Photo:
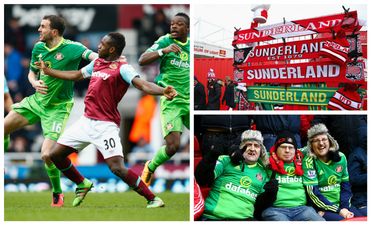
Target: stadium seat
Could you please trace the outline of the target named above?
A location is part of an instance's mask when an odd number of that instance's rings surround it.
[[[367,216],[365,217],[354,217],[349,219],[345,219],[341,221],[367,221]]]

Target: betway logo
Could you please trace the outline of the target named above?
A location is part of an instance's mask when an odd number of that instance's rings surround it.
[[[27,25],[35,27],[39,26],[40,20],[44,15],[53,15],[51,14],[57,15],[61,14],[68,22],[69,25],[77,27],[79,31],[88,31],[91,27],[91,26],[96,14],[96,10],[94,8],[84,7],[74,7],[74,6],[63,8],[59,8],[57,4],[56,6],[50,5],[46,5],[36,6],[33,8],[28,9],[21,6],[23,5],[15,5],[12,10],[12,16],[18,18],[19,18],[19,23],[23,26]]]
[[[251,191],[240,186],[235,185],[234,186],[231,182],[227,184],[226,183],[225,188],[234,192],[242,193],[247,195],[254,199],[256,199],[257,195],[257,194],[250,192]]]
[[[92,73],[92,77],[100,77],[104,80],[108,79],[111,75],[109,74],[98,71],[96,72],[94,72]]]
[[[189,68],[190,66],[188,62],[179,61],[175,59],[174,59],[170,61],[171,64],[175,66],[181,68],[179,67],[185,68]]]

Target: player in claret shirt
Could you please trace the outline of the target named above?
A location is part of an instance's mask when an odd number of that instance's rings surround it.
[[[307,133],[308,137],[308,156],[305,157],[303,165],[304,171],[304,184],[311,201],[320,214],[322,214],[325,219],[331,221],[337,221],[352,218],[356,216],[363,216],[361,212],[359,212],[357,208],[351,205],[351,199],[352,195],[347,166],[347,161],[345,155],[339,151],[339,146],[337,142],[328,132],[327,127],[323,124],[316,124],[309,129]]]
[[[125,45],[125,39],[123,35],[119,33],[110,33],[103,37],[98,47],[99,58],[93,61],[88,65],[80,70],[76,71],[60,71],[48,68],[42,60],[37,65],[47,74],[53,77],[71,80],[79,80],[85,78],[91,78],[90,82],[85,100],[85,113],[77,122],[64,132],[52,150],[51,155],[51,159],[64,175],[77,184],[76,195],[72,205],[78,207],[93,186],[93,183],[81,175],[72,164],[68,157],[69,154],[84,149],[87,145],[92,144],[101,152],[107,163],[111,171],[125,182],[139,194],[144,196],[148,200],[147,208],[155,208],[164,206],[163,201],[154,195],[133,171],[124,167],[123,151],[119,135],[120,115],[117,107],[128,88],[132,84],[137,88],[149,94],[156,95],[163,95],[168,99],[173,99],[177,94],[173,87],[169,86],[163,88],[140,78],[138,73],[120,57]]]
[[[153,174],[157,168],[168,160],[179,150],[181,133],[183,128],[183,125],[189,129],[190,109],[190,63],[190,41],[188,37],[189,31],[189,17],[184,13],[178,13],[172,18],[170,29],[170,33],[161,37],[145,52],[140,56],[139,65],[146,65],[160,59],[160,73],[156,78],[157,83],[164,87],[171,85],[177,90],[178,96],[171,101],[167,101],[165,98],[161,98],[161,115],[162,131],[166,144],[159,149],[152,160],[146,162],[141,177],[148,187],[152,182]]]
[[[71,41],[63,38],[63,34],[65,29],[65,22],[63,18],[55,15],[48,15],[43,17],[38,29],[39,35],[39,41],[33,47],[28,78],[36,93],[23,99],[20,103],[17,103],[12,106],[12,111],[4,118],[4,140],[13,132],[28,125],[40,122],[43,131],[44,141],[41,148],[41,157],[45,164],[45,168],[50,179],[52,187],[53,195],[51,207],[60,207],[64,205],[62,191],[60,183],[60,172],[52,162],[50,158],[50,151],[63,131],[71,111],[73,104],[73,81],[69,80],[61,80],[44,74],[36,67],[34,63],[42,59],[49,67],[60,70],[77,70],[81,59],[90,60],[97,58],[97,54],[88,49],[80,43]]]

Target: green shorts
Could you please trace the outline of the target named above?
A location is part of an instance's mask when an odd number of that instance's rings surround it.
[[[161,117],[162,131],[165,138],[170,132],[182,132],[183,128],[183,125],[189,129],[190,117],[190,111],[189,100],[175,97],[174,99],[170,101],[165,98],[167,97],[162,96],[160,101],[161,105]]]
[[[73,106],[73,102],[67,102],[55,104],[44,106],[39,102],[35,99],[35,95],[31,95],[31,96],[24,98],[21,102],[17,103],[12,106],[14,111],[20,114],[28,120],[30,125],[40,121],[42,128],[43,132],[43,136],[52,140],[57,141],[59,137],[64,129]]]

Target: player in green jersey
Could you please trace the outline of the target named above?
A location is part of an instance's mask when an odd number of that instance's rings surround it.
[[[162,129],[166,144],[159,149],[152,160],[146,162],[141,177],[148,187],[150,185],[156,168],[168,160],[178,151],[180,144],[180,137],[184,124],[189,130],[190,108],[190,90],[190,41],[188,37],[189,31],[189,17],[184,13],[178,13],[172,18],[170,29],[170,33],[161,37],[148,49],[139,57],[139,65],[146,65],[152,63],[157,60],[160,60],[160,73],[156,79],[157,84],[164,87],[171,85],[177,90],[178,96],[171,101],[166,101],[166,98],[161,98],[161,117]]]
[[[297,144],[294,135],[287,131],[283,131],[278,134],[275,143],[270,150],[270,157],[269,159],[272,172],[272,176],[278,180],[279,185],[276,199],[272,206],[265,209],[262,213],[263,219],[269,221],[325,221],[312,207],[307,206],[306,194],[302,180],[303,171],[302,164],[303,153],[297,149]]]
[[[35,63],[41,59],[53,69],[66,70],[77,70],[81,59],[94,60],[98,55],[79,43],[64,39],[63,34],[65,27],[64,19],[55,15],[43,16],[43,18],[38,29],[40,36],[32,51],[30,66],[28,77],[29,81],[36,91],[36,93],[13,105],[12,110],[6,117],[4,121],[4,133],[5,137],[16,130],[29,125],[40,121],[45,139],[41,148],[41,157],[45,163],[46,170],[52,185],[53,196],[51,206],[54,207],[59,207],[63,206],[63,196],[60,183],[60,172],[50,159],[50,151],[62,132],[65,126],[73,105],[73,81],[62,80],[51,77],[44,74],[36,67]]]
[[[307,132],[308,138],[308,154],[304,159],[303,165],[304,171],[304,185],[306,186],[306,190],[313,204],[319,212],[326,220],[335,221],[352,218],[355,216],[363,216],[356,208],[351,205],[351,198],[352,196],[347,167],[347,161],[345,155],[339,151],[339,146],[337,142],[328,132],[327,127],[323,124],[318,124],[311,127]]]
[[[201,220],[254,220],[257,208],[257,203],[269,205],[274,202],[273,193],[277,191],[277,181],[268,181],[266,167],[268,160],[266,150],[263,144],[263,138],[260,131],[252,130],[247,130],[242,133],[240,146],[235,149],[231,145],[231,156],[223,155],[218,154],[223,152],[218,141],[214,143],[197,166],[195,176],[198,183],[203,186],[207,184],[211,189],[205,201],[205,208]]]

